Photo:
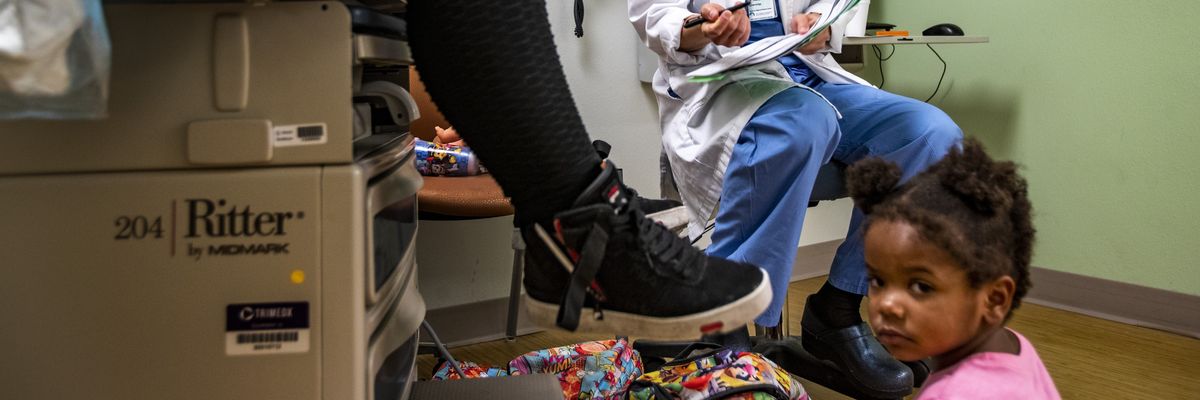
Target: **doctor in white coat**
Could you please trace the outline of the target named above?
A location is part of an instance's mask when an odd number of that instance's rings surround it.
[[[758,39],[792,33],[806,33],[820,15],[830,13],[842,0],[750,0],[750,6],[732,13],[726,10],[741,0],[628,0],[629,18],[643,42],[660,57],[653,83],[660,111],[663,144],[690,218],[689,235],[698,236],[715,211],[717,220],[708,254],[760,266],[769,272],[775,296],[770,308],[755,320],[762,326],[778,325],[810,193],[820,166],[834,159],[847,165],[865,157],[878,156],[901,165],[906,180],[937,161],[961,141],[961,129],[939,109],[919,101],[880,90],[840,67],[829,53],[840,51],[847,16],[790,56],[726,73],[726,79],[705,83],[688,82],[686,74]],[[817,356],[837,362],[863,391],[883,397],[911,389],[911,371],[888,355],[858,316],[859,302],[868,289],[860,228],[863,214],[855,208],[846,241],[839,248],[826,285],[807,301],[802,324],[805,348]],[[704,18],[704,24],[685,30],[684,22],[693,18]]]

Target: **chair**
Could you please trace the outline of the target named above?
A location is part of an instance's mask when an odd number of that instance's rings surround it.
[[[420,220],[471,220],[502,217],[512,215],[514,210],[502,190],[489,174],[463,177],[424,177],[424,184],[417,195]],[[425,90],[415,69],[410,69],[410,91],[422,117],[413,122],[411,131],[416,137],[432,141],[435,126],[449,127],[450,125],[438,110]],[[512,236],[513,260],[511,281],[505,329],[505,337],[511,341],[517,336],[517,326],[525,245],[518,229],[514,228]]]

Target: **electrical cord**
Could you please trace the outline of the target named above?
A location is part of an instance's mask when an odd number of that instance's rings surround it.
[[[458,363],[450,354],[433,329],[427,321],[422,321],[421,325],[429,334],[435,345],[437,351],[441,357],[451,364],[451,366],[455,372],[459,375],[460,379],[468,379],[461,369]]]
[[[577,38],[581,38],[584,34],[583,29],[584,12],[585,13],[583,0],[575,0],[574,5],[574,16],[575,28],[574,33]]]
[[[872,45],[872,49],[877,59],[879,67],[881,80],[879,87],[882,90],[886,82],[886,77],[884,71],[883,62],[891,59],[895,55],[896,51],[895,45],[891,45],[891,52],[887,57],[883,57],[882,54],[883,50],[877,45]]]
[[[896,53],[895,45],[891,45],[891,52],[884,58],[883,51],[878,45],[872,45],[873,52],[878,61],[880,73],[880,81],[879,88],[883,89],[886,82],[886,76],[884,72],[884,62],[890,60]],[[935,55],[944,66],[934,91],[924,102],[927,103],[933,99],[940,90],[940,87],[944,81],[944,78],[948,69],[948,65],[944,59],[930,44],[925,44]]]
[[[943,70],[940,77],[937,85],[934,91],[925,101],[927,104],[937,94],[943,81],[948,68],[948,66],[944,59],[939,54],[930,44],[925,44],[935,55],[942,62],[943,66]]]

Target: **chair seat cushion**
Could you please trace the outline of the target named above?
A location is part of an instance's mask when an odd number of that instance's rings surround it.
[[[419,209],[423,212],[458,217],[477,217],[481,218],[511,215],[514,211],[502,190],[489,173],[475,176],[457,177],[425,176],[423,187],[418,194]]]

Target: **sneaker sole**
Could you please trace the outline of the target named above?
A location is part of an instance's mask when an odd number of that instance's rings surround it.
[[[654,317],[608,310],[603,311],[603,320],[596,319],[594,314],[585,309],[581,313],[579,324],[575,332],[617,334],[642,338],[669,340],[693,340],[705,334],[726,333],[740,328],[750,323],[769,306],[772,296],[771,285],[766,272],[762,271],[762,281],[752,292],[735,301],[715,309],[689,315],[674,317]],[[526,294],[522,294],[523,304],[531,321],[540,326],[558,328],[556,324],[559,305],[544,302],[531,298]]]
[[[689,218],[685,206],[679,206],[647,215],[647,218],[660,223],[676,234],[684,231],[689,223]]]

